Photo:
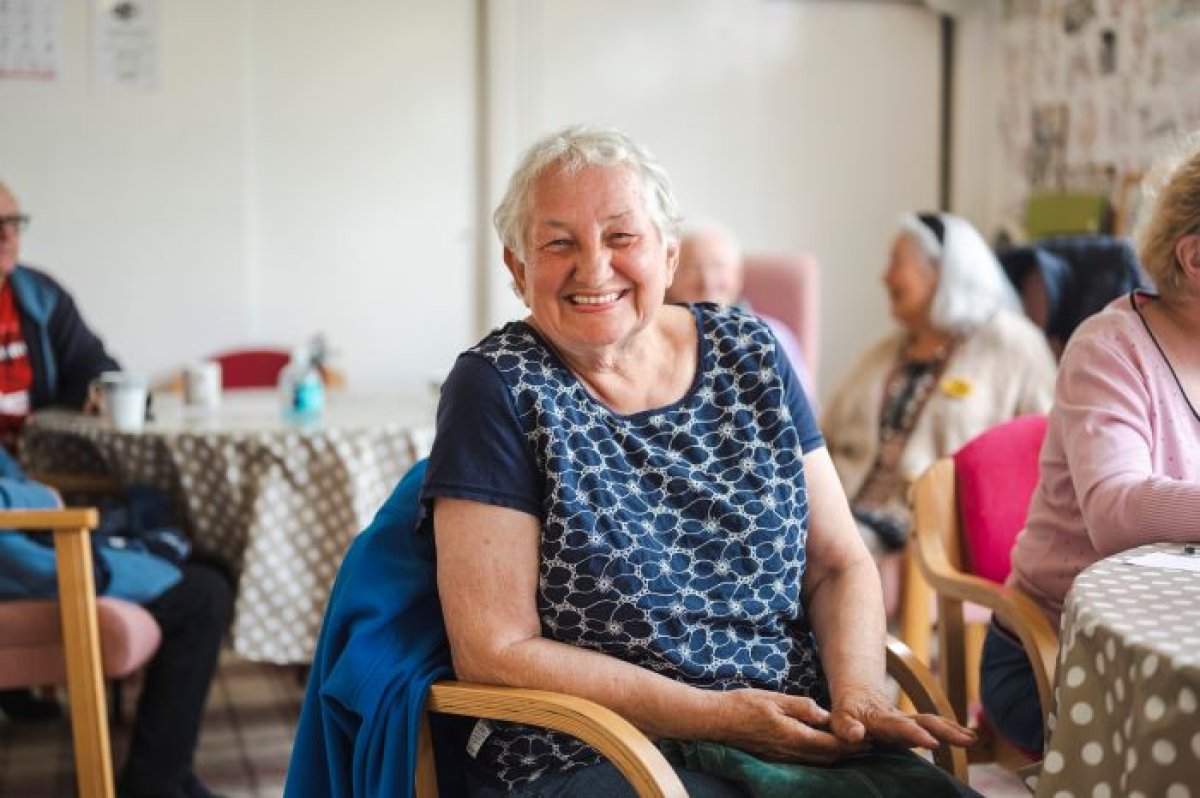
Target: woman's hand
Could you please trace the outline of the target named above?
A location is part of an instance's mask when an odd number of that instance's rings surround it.
[[[869,746],[864,740],[852,741],[841,739],[823,728],[830,721],[830,713],[811,699],[756,689],[740,689],[716,694],[719,698],[717,739],[767,760],[825,765],[866,750]]]
[[[954,721],[932,714],[907,714],[898,710],[877,689],[848,690],[835,701],[829,724],[830,730],[840,740],[846,743],[878,742],[909,747],[917,746],[933,749],[945,742],[961,746],[971,746],[976,740],[975,733]]]

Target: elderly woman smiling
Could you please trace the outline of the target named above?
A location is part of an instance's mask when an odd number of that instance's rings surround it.
[[[903,766],[901,780],[939,781],[952,795],[963,789],[904,748],[970,742],[970,733],[941,717],[898,714],[884,696],[884,613],[876,570],[860,539],[803,393],[765,325],[739,310],[663,304],[678,259],[677,208],[665,171],[646,151],[617,131],[568,128],[539,141],[523,158],[495,215],[506,264],[530,315],[492,333],[459,358],[443,389],[437,435],[422,496],[433,505],[439,588],[456,671],[463,679],[552,690],[583,696],[615,710],[654,738],[724,743],[768,760],[824,765],[830,774]],[[631,795],[615,769],[582,743],[556,733],[517,725],[478,723],[468,749],[474,763],[474,794]],[[714,775],[681,769],[680,776],[692,796],[741,796],[743,787]]]

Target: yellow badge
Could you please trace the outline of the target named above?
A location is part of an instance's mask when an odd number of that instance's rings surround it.
[[[968,379],[960,377],[947,377],[942,380],[940,387],[943,393],[950,397],[959,399],[966,398],[973,391],[973,385]]]

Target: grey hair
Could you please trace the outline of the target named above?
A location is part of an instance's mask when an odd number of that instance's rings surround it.
[[[1139,225],[1137,235],[1141,265],[1154,284],[1157,291],[1165,297],[1177,297],[1183,289],[1183,275],[1176,253],[1176,245],[1181,238],[1190,234],[1200,234],[1200,130],[1186,137],[1176,156],[1157,162],[1144,182],[1144,192],[1147,196],[1149,211]]]
[[[681,224],[679,235],[680,241],[691,238],[709,235],[715,235],[722,239],[734,254],[736,259],[740,262],[744,256],[741,244],[738,238],[728,226],[715,220],[701,218],[699,219],[689,219]]]
[[[641,179],[652,220],[663,242],[669,244],[678,242],[681,214],[666,171],[652,154],[624,133],[616,129],[576,125],[562,128],[538,140],[525,152],[510,179],[505,193],[493,216],[493,223],[503,245],[524,262],[528,236],[534,183],[541,176],[554,168],[572,174],[587,166],[627,166]]]
[[[938,280],[930,311],[931,323],[938,329],[957,334],[968,334],[991,317],[998,310],[1019,311],[1020,305],[1016,293],[992,251],[974,227],[966,219],[947,213],[937,214],[944,227],[943,241],[939,242],[930,228],[911,213],[901,217],[898,231],[913,240],[926,258],[938,271]]]

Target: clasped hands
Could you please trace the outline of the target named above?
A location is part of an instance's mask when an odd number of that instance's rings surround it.
[[[826,765],[867,750],[875,743],[907,747],[937,748],[942,742],[963,746],[974,744],[976,737],[972,731],[951,720],[932,714],[909,714],[896,710],[880,691],[867,689],[845,691],[834,703],[832,711],[824,709],[811,699],[755,689],[744,689],[722,693],[717,716],[719,740],[767,760]]]

